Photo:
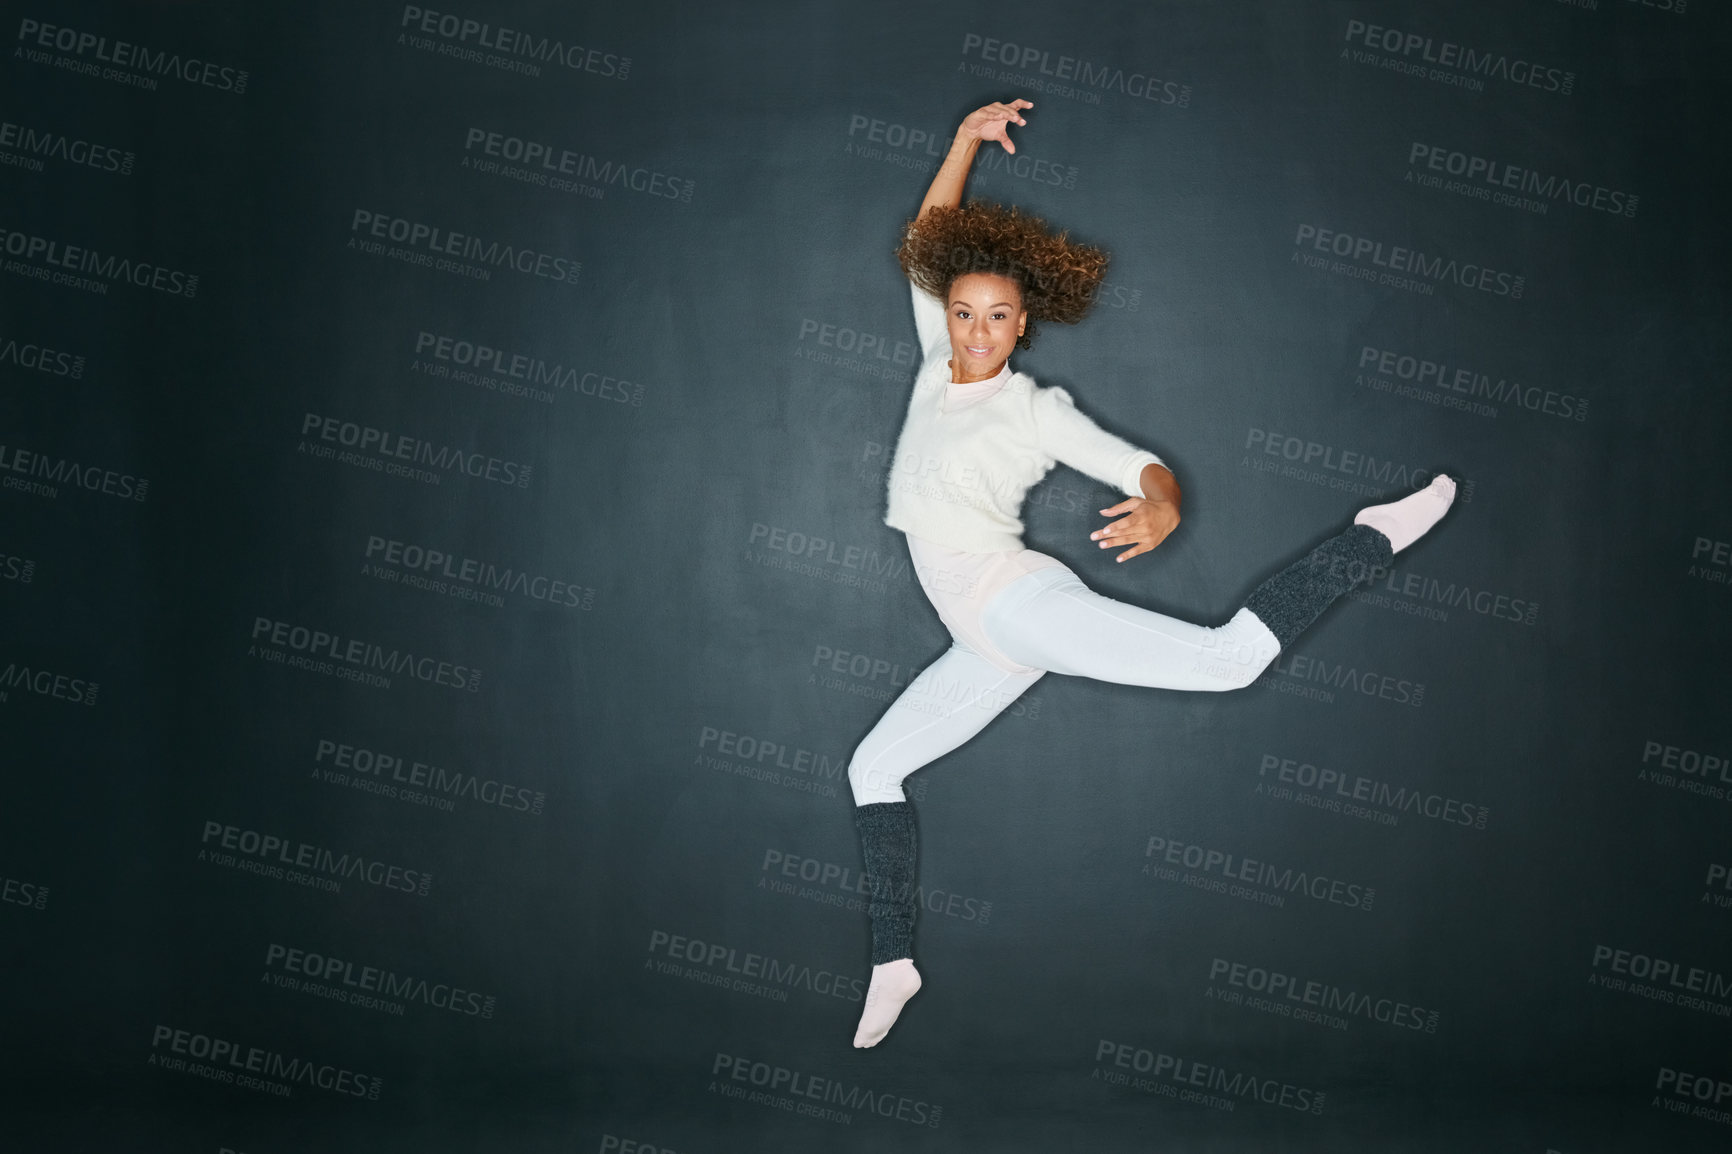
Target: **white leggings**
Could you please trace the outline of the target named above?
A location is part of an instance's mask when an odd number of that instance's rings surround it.
[[[1034,672],[1012,673],[990,662],[960,639],[913,680],[854,751],[848,775],[856,805],[906,800],[900,784],[912,772],[964,744],[1048,671],[1122,684],[1191,691],[1220,691],[1244,686],[1260,675],[1280,649],[1277,639],[1253,613],[1242,608],[1222,627],[1203,627],[1102,596],[1090,590],[1067,568],[1046,568],[1019,577],[990,600],[981,611],[981,628],[1003,653]]]

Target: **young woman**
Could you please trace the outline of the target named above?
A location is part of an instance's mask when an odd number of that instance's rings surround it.
[[[983,140],[1016,151],[1006,132],[1031,101],[989,104],[965,118],[897,254],[909,278],[922,356],[890,474],[886,524],[904,531],[917,577],[955,643],[912,682],[864,739],[851,757],[849,777],[871,896],[872,974],[854,1045],[869,1048],[884,1037],[922,982],[910,956],[916,908],[914,814],[900,786],[906,775],[962,745],[1048,671],[1118,683],[1179,690],[1218,691],[1247,685],[1330,604],[1431,528],[1452,503],[1456,485],[1445,475],[1399,501],[1362,509],[1348,528],[1258,587],[1224,626],[1202,627],[1095,594],[1062,562],[1022,546],[1020,512],[1025,492],[1060,461],[1127,494],[1127,499],[1100,512],[1115,519],[1090,535],[1121,562],[1158,546],[1179,523],[1180,487],[1160,458],[1102,430],[1079,411],[1063,388],[1043,387],[1007,366],[1012,347],[1029,348],[1035,322],[1076,323],[1088,309],[1104,273],[1106,254],[1047,231],[1043,221],[995,206],[961,203],[965,177]]]

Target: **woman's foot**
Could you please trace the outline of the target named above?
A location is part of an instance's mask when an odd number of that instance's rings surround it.
[[[1427,532],[1445,513],[1453,501],[1456,490],[1455,481],[1446,475],[1438,474],[1427,487],[1394,502],[1366,507],[1355,516],[1354,523],[1367,525],[1379,531],[1389,538],[1393,551],[1399,553]]]
[[[855,1048],[868,1048],[874,1046],[885,1037],[901,1012],[903,1006],[921,987],[921,979],[911,959],[905,958],[874,966],[865,999],[863,1011],[853,1043]]]

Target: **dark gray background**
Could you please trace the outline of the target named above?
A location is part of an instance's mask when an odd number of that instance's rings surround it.
[[[1590,986],[1597,944],[1732,972],[1732,913],[1703,897],[1709,865],[1730,861],[1726,802],[1639,780],[1646,742],[1726,753],[1727,585],[1690,573],[1696,540],[1726,541],[1726,15],[1713,5],[1510,3],[1121,3],[1077,5],[473,5],[459,13],[631,57],[626,79],[555,69],[532,78],[399,46],[400,9],[385,5],[27,4],[11,12],[249,69],[244,96],[165,79],[153,93],[9,56],[0,118],[133,150],[133,174],[2,167],[7,227],[199,273],[192,301],[118,283],[104,296],[0,276],[0,336],[86,355],[78,381],[0,364],[1,442],[150,477],[148,501],[0,491],[0,552],[35,561],[33,580],[0,582],[2,662],[71,672],[102,684],[92,708],[14,690],[0,706],[7,783],[0,874],[49,887],[43,910],[4,905],[7,1122],[34,1149],[541,1151],[608,1149],[609,1136],[678,1151],[929,1150],[1724,1150],[1732,1129],[1653,1105],[1662,1066],[1732,1082],[1726,1018]],[[893,247],[930,176],[852,151],[856,115],[947,134],[969,109],[1024,90],[959,71],[970,32],[1187,84],[1189,105],[1037,94],[1020,150],[1077,171],[1071,189],[984,170],[970,192],[1020,204],[1106,248],[1135,308],[1101,307],[1074,331],[1049,326],[1018,366],[1171,463],[1185,488],[1184,526],[1155,553],[1119,568],[1085,541],[1109,490],[1062,467],[1033,495],[1027,537],[1108,594],[1210,624],[1369,498],[1247,468],[1249,431],[1272,431],[1469,477],[1474,491],[1401,568],[1540,606],[1532,625],[1451,607],[1445,620],[1344,602],[1296,645],[1300,654],[1425,685],[1421,708],[1340,691],[1327,703],[1262,686],[1206,699],[1049,676],[1037,702],[918,776],[923,883],[993,905],[990,920],[924,915],[916,948],[927,984],[883,1047],[849,1048],[858,1003],[794,989],[782,1003],[646,969],[657,930],[865,979],[865,916],[758,887],[768,850],[858,867],[845,784],[827,797],[706,768],[705,726],[845,759],[884,708],[878,689],[938,656],[947,635],[904,568],[867,590],[749,560],[755,524],[905,558],[867,453],[895,439],[908,384],[806,359],[808,321],[913,340]],[[370,533],[432,545],[592,586],[592,609],[472,605],[358,575]],[[423,486],[296,454],[303,413],[324,412],[534,465],[526,491],[458,477]],[[449,814],[310,781],[314,742],[329,736],[545,792],[540,816],[460,801]],[[461,661],[485,671],[474,695],[405,680],[374,690],[246,657],[260,615]],[[165,1023],[383,1077],[377,1102],[299,1088],[286,1100],[149,1067],[153,1028]],[[197,861],[211,819],[432,871],[426,899],[351,884],[326,895]],[[492,1020],[410,1006],[401,1018],[272,988],[259,979],[273,941],[495,994]],[[357,207],[581,259],[575,286],[500,271],[483,284],[347,249]],[[1371,913],[1291,897],[1275,909],[1140,875],[1149,836],[1169,837],[1376,886]],[[548,406],[410,372],[417,331],[443,332],[642,383],[639,406],[564,393]],[[1205,1000],[1211,958],[1258,964],[1438,1010],[1434,1035],[1357,1019],[1339,1031]],[[1524,275],[1519,301],[1445,283],[1426,297],[1293,264],[1295,230],[1306,222]],[[1540,216],[1403,182],[1416,140],[1641,195],[1633,218],[1557,203]],[[461,169],[466,129],[480,126],[692,181],[689,204],[612,187],[593,200]],[[1091,1078],[1102,1038],[1326,1092],[1320,1116],[1244,1101],[1227,1113]],[[1355,384],[1364,345],[1432,357],[1591,401],[1581,422],[1505,405],[1480,417]],[[1266,753],[1490,807],[1484,831],[1404,815],[1388,827],[1255,794]],[[1476,92],[1342,58],[1354,18],[1575,72],[1568,96],[1492,79]],[[857,1111],[847,1127],[724,1097],[710,1088],[719,1053],[943,1106],[935,1129]],[[900,667],[847,693],[810,678],[820,646]]]

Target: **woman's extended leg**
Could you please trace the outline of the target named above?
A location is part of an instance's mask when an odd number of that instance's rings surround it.
[[[1044,674],[1006,672],[962,644],[956,644],[912,681],[856,749],[849,766],[849,780],[856,805],[855,824],[860,837],[870,900],[873,971],[854,1045],[869,1048],[885,1037],[904,1005],[921,986],[911,955],[912,935],[917,906],[915,872],[917,843],[913,810],[900,785],[909,774],[965,743]]]
[[[1188,691],[1223,691],[1247,685],[1263,671],[1281,649],[1279,640],[1250,609],[1241,609],[1222,627],[1205,627],[1109,598],[1091,590],[1069,569],[1044,569],[1019,579],[985,607],[982,624],[992,641],[1014,660],[1060,673],[1122,684]]]
[[[1118,683],[1191,691],[1220,691],[1247,685],[1337,598],[1390,563],[1394,552],[1415,540],[1436,522],[1454,499],[1454,482],[1441,475],[1429,486],[1399,501],[1363,509],[1350,529],[1326,541],[1255,589],[1246,603],[1223,627],[1203,627],[1111,599],[1089,590],[1069,569],[1040,570],[1018,579],[985,607],[981,623],[989,638],[1013,661],[1055,672]]]

